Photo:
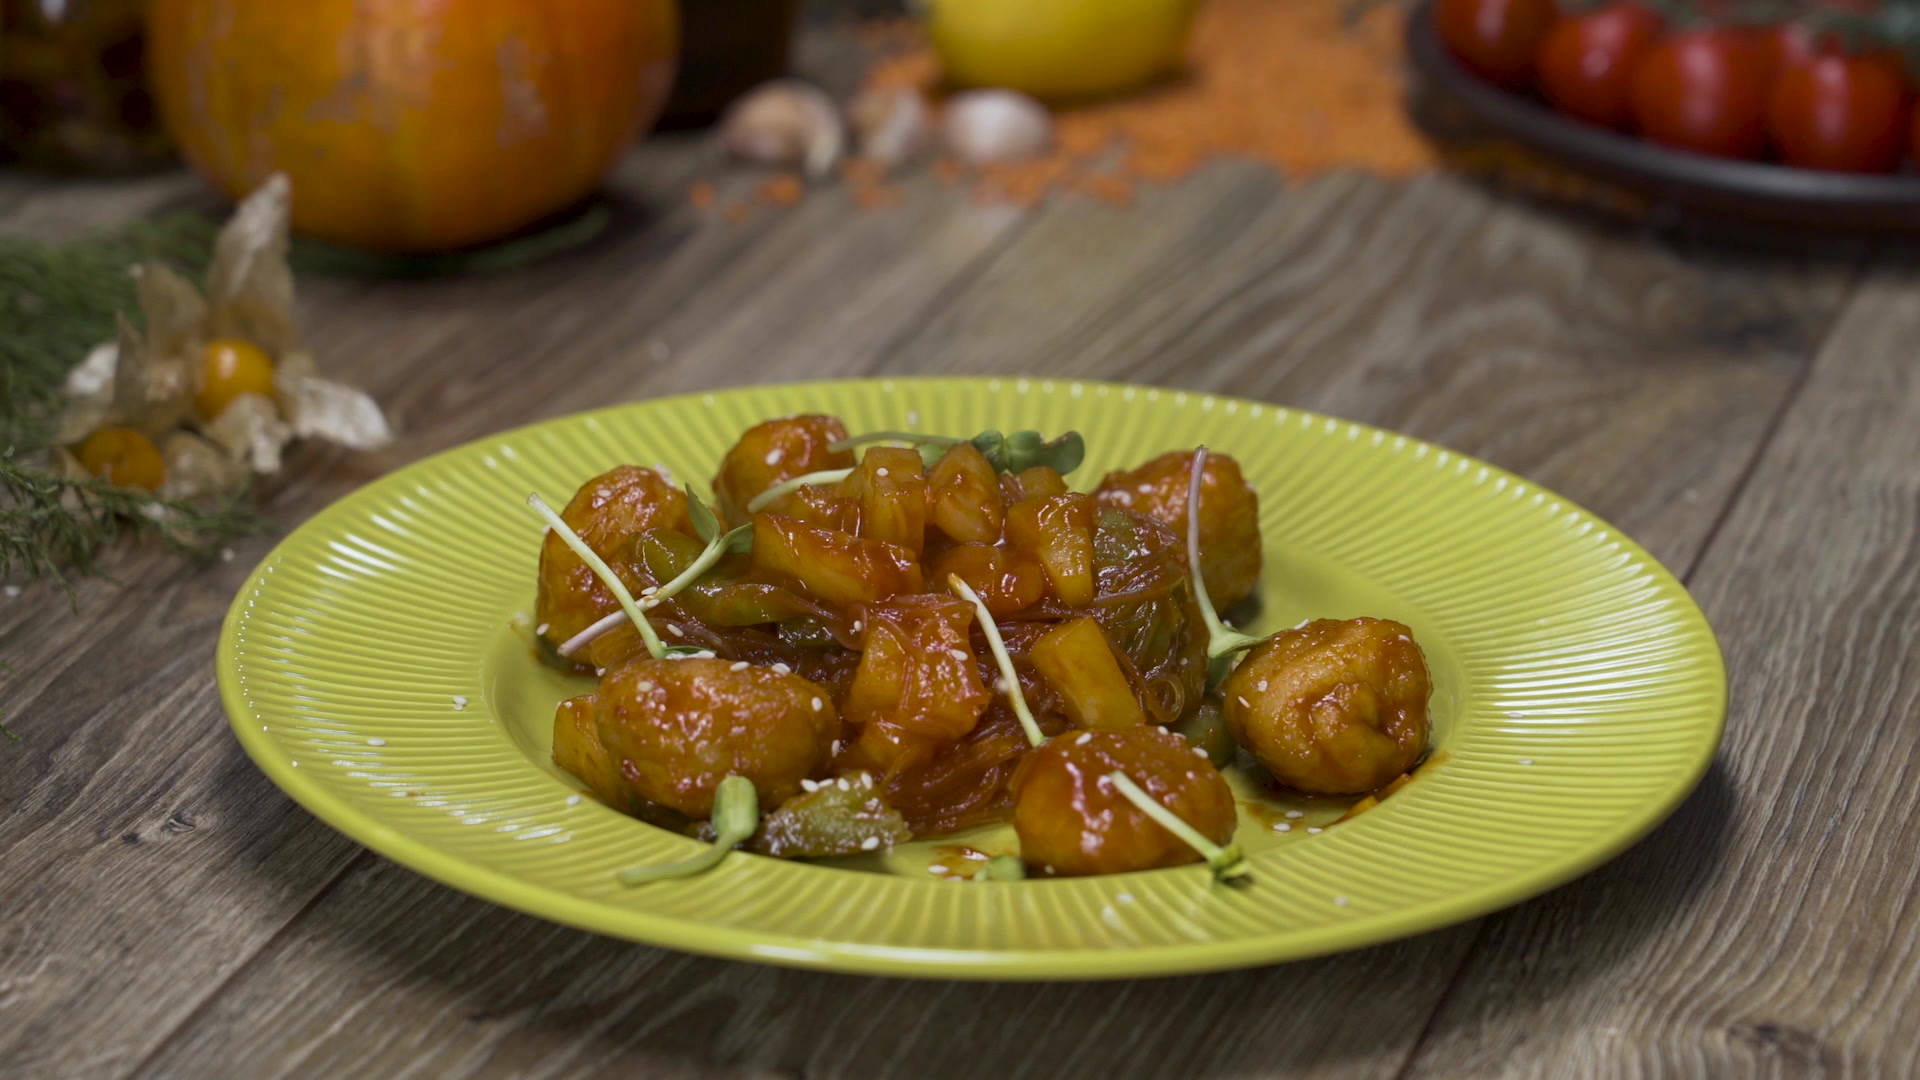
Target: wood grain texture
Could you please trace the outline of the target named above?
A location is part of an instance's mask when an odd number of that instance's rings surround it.
[[[1913,642],[1920,605],[1920,375],[1913,349],[1920,336],[1919,277],[1910,265],[1878,274],[1850,307],[1692,584],[1724,642],[1734,692],[1728,735],[1708,786],[1658,836],[1582,881],[1487,921],[1486,936],[1412,1071],[1412,1076],[1659,1076],[1869,1077],[1914,1075],[1920,1035],[1920,813],[1920,651]]]
[[[851,221],[827,202],[770,225],[747,248],[706,264],[699,297],[627,332],[659,332],[671,345],[662,366],[619,380],[600,371],[608,349],[636,349],[612,333],[545,339],[542,369],[592,379],[596,397],[756,379],[790,339],[832,372],[1026,371],[1159,381],[1266,396],[1408,427],[1546,480],[1635,532],[1679,569],[1689,567],[1848,288],[1850,263],[1727,265],[1493,206],[1478,192],[1441,181],[1403,189],[1351,178],[1281,194],[1270,177],[1226,167],[1123,213],[1074,203],[991,224],[1004,243],[976,239],[975,210],[933,207]],[[1478,928],[1464,927],[1324,961],[1204,978],[1038,987],[854,979],[710,961],[596,938],[491,907],[369,858],[262,951],[144,1062],[141,1074],[559,1076],[628,1073],[701,1076],[1100,1075],[1390,1076],[1399,1070],[1466,957]],[[537,321],[503,292],[482,309],[449,286],[429,306],[506,387],[516,335],[537,332]],[[341,296],[316,317],[329,334],[405,337],[415,332],[388,297]],[[861,284],[883,285],[918,306],[878,328],[845,312],[868,302]],[[409,455],[477,421],[417,407]],[[571,405],[522,387],[512,409],[539,414]],[[675,251],[733,242],[697,228]],[[576,302],[557,277],[539,284],[555,304]],[[417,376],[392,378],[397,392],[433,394]],[[793,259],[814,260],[805,274],[780,273]],[[437,364],[433,350],[414,345],[416,363]]]

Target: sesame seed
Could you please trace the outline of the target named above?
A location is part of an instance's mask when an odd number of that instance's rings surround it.
[[[1237,699],[1238,704],[1244,708],[1250,707],[1250,702],[1243,696],[1237,696],[1236,701]]]
[[[1309,834],[1316,835],[1320,834],[1325,830],[1321,827],[1310,827],[1306,830]]]
[[[919,413],[915,410],[909,410],[906,414],[906,423],[909,427],[918,425],[919,421]]]
[[[878,467],[875,471],[876,477],[883,478],[889,476],[889,470],[885,467]]]
[[[1524,766],[1529,766],[1533,764],[1534,760],[1530,758],[1523,758],[1518,760],[1518,764]]]
[[[598,667],[596,670],[596,676],[605,676],[607,669],[604,667]]]
[[[231,548],[223,548],[220,553],[220,557],[223,562],[231,562],[235,557],[235,551]]]
[[[819,783],[810,779],[802,779],[800,783],[803,790],[810,793],[818,790],[820,786]]]
[[[372,746],[385,746],[387,741],[384,738],[378,737],[370,737],[365,741]]]
[[[680,637],[684,636],[684,632],[678,624],[673,624],[669,623],[666,628],[673,636]]]
[[[642,692],[647,692],[655,689],[655,684],[650,681],[641,681],[636,688]]]
[[[730,665],[729,670],[735,672],[743,671],[750,665],[744,661],[737,661]]]
[[[466,707],[468,703],[468,698],[459,695],[455,695],[451,698],[455,711],[463,711]]]
[[[814,696],[811,700],[811,707],[813,711],[818,712],[824,710],[824,702],[820,697]]]
[[[964,650],[956,649],[950,650],[950,654],[954,659],[965,662],[973,659],[972,654]]]
[[[1140,494],[1151,494],[1153,490],[1151,483],[1142,483],[1138,485],[1137,490]]]
[[[878,836],[868,836],[862,841],[860,846],[862,850],[870,851],[879,847],[881,841]]]
[[[1349,898],[1345,896],[1336,896],[1334,899],[1334,903],[1338,906],[1345,907],[1349,905]]]
[[[695,654],[695,658],[706,659],[717,659],[717,654],[711,650],[703,650]]]
[[[1281,822],[1273,826],[1275,831],[1285,833],[1291,831],[1293,826],[1285,822]]]
[[[1284,813],[1286,818],[1296,820],[1304,817],[1304,812],[1299,810],[1289,810]]]
[[[648,597],[652,596],[658,592],[658,586],[647,586],[641,592],[641,596]]]
[[[949,872],[949,868],[943,864],[931,864],[928,868],[930,873],[939,874],[944,874]]]
[[[783,450],[776,448],[767,453],[764,459],[766,464],[770,466],[775,466],[779,464],[783,457]]]
[[[1204,758],[1210,757],[1204,748],[1197,746],[1192,748],[1194,754],[1199,757]]]
[[[541,623],[536,628],[536,634],[543,636],[547,634],[550,628],[550,623]]]
[[[566,800],[566,805],[571,806],[578,805],[581,801],[581,796],[577,794],[572,794]]]
[[[996,677],[994,681],[994,688],[996,692],[1004,695],[1010,693],[1011,686],[1004,677]]]
[[[842,777],[837,782],[838,788],[843,791],[852,791],[852,785],[846,778]]]
[[[1075,739],[1075,745],[1083,745],[1090,741],[1091,737],[1091,732],[1084,732]]]
[[[863,622],[857,619],[852,622],[851,629],[854,632],[860,632],[863,628]]]
[[[835,740],[832,745],[832,754],[837,755],[841,752],[843,744],[843,740]]]
[[[1264,692],[1268,690],[1269,686],[1269,681],[1264,679],[1257,684],[1256,690],[1260,692]]]
[[[785,663],[778,662],[770,666],[777,674],[785,675],[791,674],[791,668]]]

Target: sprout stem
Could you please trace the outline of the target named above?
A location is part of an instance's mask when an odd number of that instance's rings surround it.
[[[746,510],[750,513],[756,513],[786,494],[808,485],[836,483],[852,475],[854,469],[840,469],[809,473],[787,479],[762,492],[747,503]]]
[[[717,786],[711,821],[717,835],[711,847],[693,858],[673,863],[623,869],[617,876],[620,883],[630,886],[698,874],[718,864],[733,848],[751,837],[759,825],[757,790],[751,780],[738,775],[729,775]]]
[[[659,659],[665,656],[665,646],[643,615],[640,608],[623,582],[600,556],[536,493],[531,493],[526,501],[563,540],[585,562],[616,597],[622,610],[640,633],[652,657]]]
[[[1200,503],[1202,479],[1208,454],[1206,447],[1200,446],[1194,452],[1187,497],[1188,516],[1186,542],[1190,575],[1199,609],[1208,632],[1208,657],[1216,659],[1256,645],[1263,639],[1241,633],[1225,625],[1218,615],[1209,595],[1202,571],[1200,548]]]
[[[1024,879],[1026,875],[1025,865],[1018,857],[1010,855],[997,855],[989,859],[978,876],[986,880],[1007,881]]]
[[[968,601],[974,606],[978,620],[1006,687],[1006,694],[1031,744],[1036,747],[1046,741],[1026,702],[1011,660],[992,615],[976,592],[957,575],[949,574],[948,583],[958,596]]]
[[[967,440],[954,437],[893,431],[876,431],[853,436],[829,444],[829,451],[839,453],[864,444],[883,442],[898,442],[918,445],[925,444],[951,447]]]
[[[696,559],[678,575],[637,603],[642,612],[653,609],[691,585],[725,555],[729,547],[729,540],[750,527],[743,527],[711,540]],[[629,617],[624,608],[604,617],[558,647],[556,651],[562,656],[568,656],[598,637],[629,621]]]
[[[1122,772],[1114,771],[1106,777],[1128,800],[1157,823],[1202,854],[1218,881],[1229,884],[1251,882],[1251,870],[1237,845],[1229,844],[1225,848],[1214,843],[1155,799]]]

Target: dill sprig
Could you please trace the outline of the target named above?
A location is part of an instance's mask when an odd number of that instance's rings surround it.
[[[97,575],[103,550],[130,534],[151,537],[171,550],[205,556],[230,539],[261,531],[264,525],[247,493],[202,505],[114,487],[94,478],[70,479],[47,468],[67,375],[98,344],[115,339],[118,317],[139,318],[131,265],[159,259],[196,278],[210,258],[217,223],[194,213],[168,214],[57,245],[16,236],[0,236],[0,578],[52,579],[70,590],[70,575]]]

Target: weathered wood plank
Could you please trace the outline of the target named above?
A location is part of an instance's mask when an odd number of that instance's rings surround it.
[[[1913,344],[1920,339],[1919,274],[1909,267],[1877,276],[1851,305],[1692,583],[1722,638],[1732,679],[1732,711],[1717,770],[1700,796],[1655,837],[1584,880],[1489,920],[1485,937],[1411,1075],[1540,1076],[1547,1061],[1558,1076],[1911,1076],[1920,1026],[1920,812],[1915,784],[1920,752],[1920,656],[1913,633],[1920,609],[1920,381]]]
[[[1848,264],[1731,267],[1491,205],[1478,193],[1440,181],[1403,190],[1369,180],[1339,180],[1277,198],[1271,179],[1231,167],[1150,197],[1131,213],[1075,204],[1045,210],[922,330],[891,351],[866,334],[834,370],[987,370],[1134,377],[1276,397],[1414,428],[1553,483],[1636,532],[1683,570],[1693,559],[1847,288]],[[842,978],[702,960],[608,941],[486,906],[377,859],[362,864],[163,1045],[142,1071],[189,1074],[220,1062],[247,1076],[428,1072],[450,1076],[552,1076],[660,1069],[705,1076],[999,1075],[1223,1073],[1258,1076],[1392,1076],[1466,955],[1476,928],[1462,927],[1339,958],[1205,978],[1058,987],[988,986]],[[707,366],[765,339],[762,311],[835,325],[847,284],[808,273],[812,297],[755,291],[767,278],[743,269],[699,301],[728,318],[689,348]]]

